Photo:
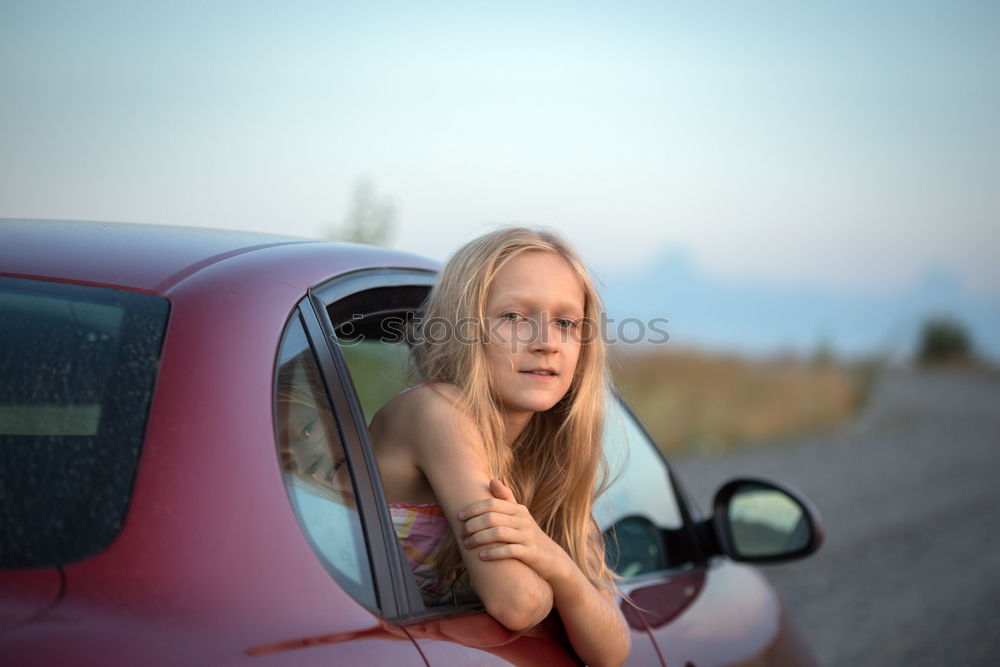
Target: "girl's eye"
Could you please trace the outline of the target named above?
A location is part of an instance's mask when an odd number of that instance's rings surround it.
[[[303,440],[309,440],[311,437],[316,425],[316,420],[313,420],[303,427],[302,428],[300,433]]]
[[[509,312],[501,315],[501,318],[508,321],[519,321],[522,316],[517,313]]]
[[[558,327],[565,329],[571,329],[577,327],[577,321],[572,319],[564,318],[558,318],[554,321]]]

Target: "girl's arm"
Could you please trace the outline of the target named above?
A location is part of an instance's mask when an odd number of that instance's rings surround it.
[[[494,498],[476,502],[460,511],[458,515],[464,522],[463,540],[466,547],[479,550],[478,557],[489,562],[518,561],[528,565],[552,587],[553,599],[574,650],[587,665],[620,665],[627,659],[630,648],[630,639],[625,620],[610,592],[598,590],[586,577],[566,551],[541,530],[525,507],[517,503],[510,489],[494,478],[489,485]]]
[[[408,439],[413,445],[415,463],[426,477],[454,532],[464,564],[469,574],[473,587],[489,614],[510,630],[516,632],[528,629],[543,620],[551,611],[553,599],[551,586],[528,565],[515,559],[486,560],[479,557],[479,552],[495,545],[482,540],[476,547],[465,547],[460,537],[464,523],[457,517],[462,508],[491,497],[490,480],[482,455],[482,442],[470,421],[448,399],[425,387],[408,392],[411,398],[397,422],[406,424]]]

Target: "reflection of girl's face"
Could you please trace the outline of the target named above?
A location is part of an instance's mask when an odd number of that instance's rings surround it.
[[[310,401],[299,399],[279,400],[279,438],[282,465],[286,471],[311,478],[327,488],[329,497],[346,506],[355,506],[353,486],[340,439],[330,414],[316,408]]]
[[[290,402],[287,407],[281,427],[281,439],[287,459],[283,462],[291,471],[311,476],[330,482],[338,468],[342,467],[343,457],[339,451],[336,457],[330,454],[334,444],[328,437],[329,421],[313,406],[298,402]]]
[[[324,474],[333,466],[326,438],[326,429],[322,416],[313,406],[298,402],[288,403],[281,429],[282,442],[288,455],[288,459],[285,463],[291,471],[307,475]]]

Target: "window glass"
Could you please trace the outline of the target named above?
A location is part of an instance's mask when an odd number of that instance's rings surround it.
[[[330,574],[351,595],[371,608],[378,608],[365,538],[355,500],[355,489],[333,413],[316,360],[299,319],[295,317],[287,327],[281,343],[276,374],[276,426],[279,453],[287,490],[297,517],[312,546]]]
[[[129,502],[157,369],[170,304],[161,297],[115,289],[2,277],[0,281],[0,506],[0,567],[52,567],[90,556],[102,550],[120,531]]]
[[[667,567],[668,557],[661,530],[646,517],[638,516],[630,516],[618,520],[614,525],[612,534],[606,538],[606,561],[613,565],[617,574],[627,579],[644,573],[660,571]]]
[[[683,522],[670,481],[667,467],[659,453],[633,417],[615,397],[610,397],[605,428],[604,444],[612,481],[611,487],[595,503],[595,518],[606,534],[608,563],[622,576],[630,577],[673,567],[686,556],[678,548],[671,548],[683,526]]]

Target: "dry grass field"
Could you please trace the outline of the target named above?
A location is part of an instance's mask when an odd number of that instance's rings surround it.
[[[854,415],[864,400],[874,372],[873,364],[848,366],[826,361],[813,362],[793,359],[754,360],[714,355],[693,351],[632,350],[623,351],[612,350],[611,369],[618,388],[661,448],[668,452],[693,451],[708,453],[754,443],[777,441],[834,427]]]

